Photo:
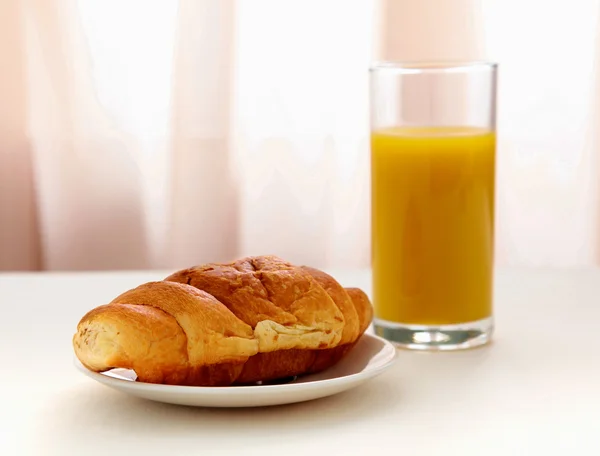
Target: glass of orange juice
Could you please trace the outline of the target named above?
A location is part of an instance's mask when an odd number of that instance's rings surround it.
[[[371,136],[371,198],[374,325],[378,334],[402,347],[413,349],[450,350],[468,348],[488,343],[493,331],[492,289],[493,285],[495,172],[496,137],[495,130],[497,65],[485,62],[441,63],[383,63],[372,66],[370,73]]]

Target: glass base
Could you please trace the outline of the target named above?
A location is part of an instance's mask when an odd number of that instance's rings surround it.
[[[422,325],[400,324],[375,318],[373,323],[377,335],[390,341],[400,348],[419,350],[444,351],[467,349],[483,345],[490,341],[493,331],[493,317],[461,324],[447,325]]]

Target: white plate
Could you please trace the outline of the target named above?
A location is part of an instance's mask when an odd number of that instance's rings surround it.
[[[364,334],[354,348],[340,361],[334,366],[320,373],[301,377],[285,384],[220,387],[200,387],[164,385],[136,382],[134,372],[130,370],[116,369],[103,373],[91,372],[75,358],[75,366],[86,375],[105,385],[125,393],[154,401],[191,406],[220,407],[253,407],[279,405],[312,400],[336,394],[353,388],[378,375],[393,364],[396,358],[396,348],[390,343],[372,334]]]

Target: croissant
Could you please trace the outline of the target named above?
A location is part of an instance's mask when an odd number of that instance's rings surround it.
[[[352,348],[371,322],[372,306],[366,294],[358,288],[343,288],[334,278],[322,271],[304,266],[295,266],[275,256],[246,257],[228,264],[208,264],[179,271],[160,281],[143,284],[88,312],[79,322],[73,340],[75,354],[82,364],[92,371],[101,372],[116,368],[134,369],[139,382],[199,386],[221,386],[262,382],[322,371],[334,365]]]

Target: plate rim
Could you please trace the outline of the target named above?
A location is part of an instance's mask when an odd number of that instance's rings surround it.
[[[73,356],[74,366],[83,374],[108,386],[113,382],[117,383],[120,387],[133,390],[185,394],[209,394],[213,396],[217,395],[244,395],[259,391],[265,393],[285,389],[291,392],[295,390],[304,390],[312,388],[324,387],[331,384],[344,383],[350,383],[354,380],[368,379],[378,375],[393,366],[398,361],[398,349],[389,341],[375,334],[365,333],[360,337],[372,338],[383,343],[382,350],[390,350],[392,356],[382,365],[358,372],[333,378],[328,378],[301,383],[290,383],[269,385],[229,386],[199,386],[159,384],[133,381],[106,375],[102,373],[92,371],[84,366],[77,357]]]

